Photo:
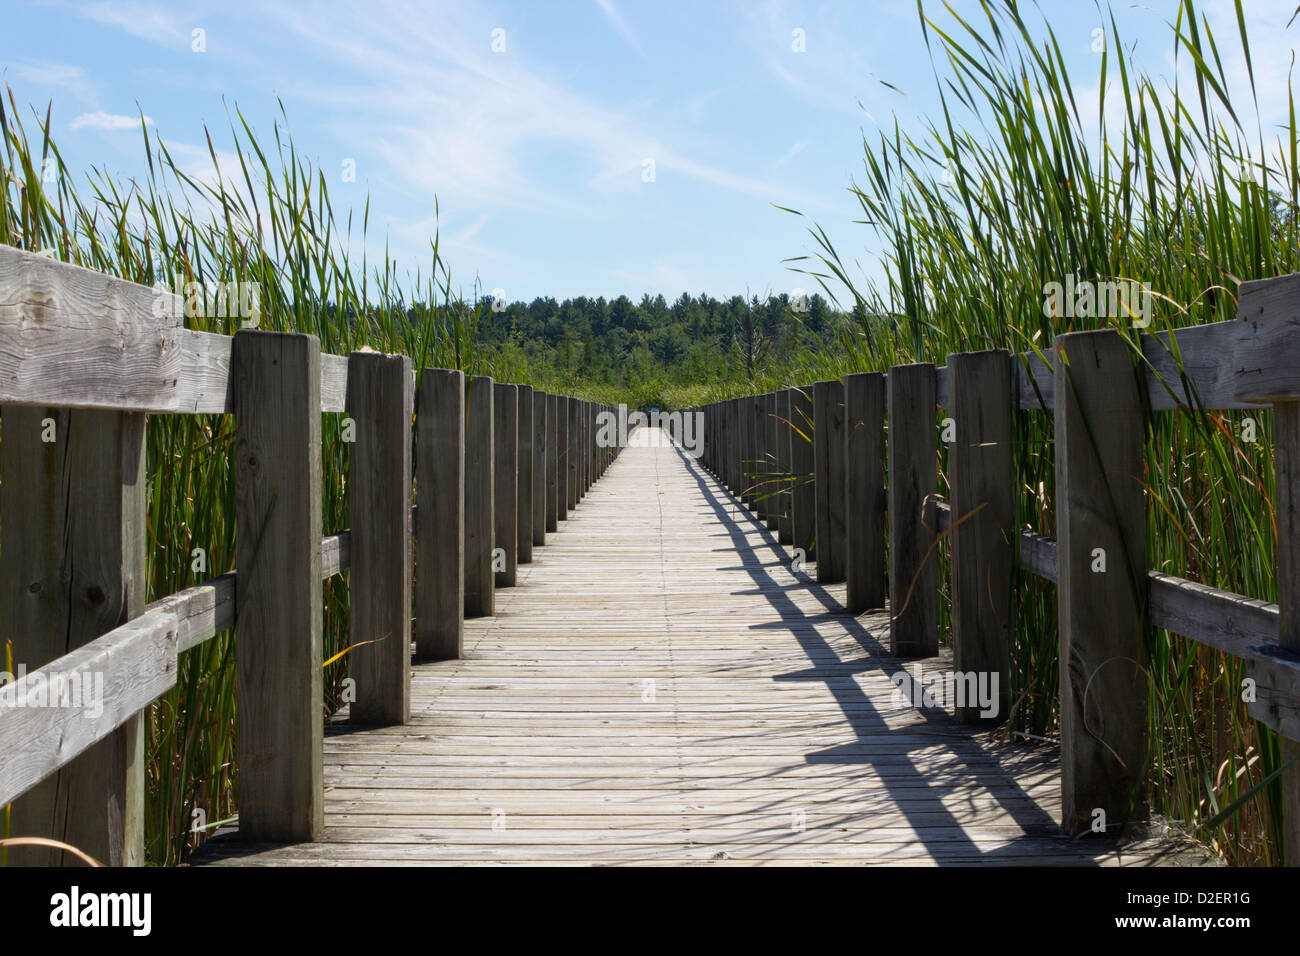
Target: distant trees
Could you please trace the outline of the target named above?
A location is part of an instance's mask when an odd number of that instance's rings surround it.
[[[669,384],[697,384],[738,377],[751,380],[797,349],[816,349],[837,330],[847,327],[847,319],[817,293],[806,300],[806,311],[797,311],[787,295],[747,298],[738,294],[725,300],[683,292],[670,305],[663,295],[643,295],[638,303],[623,295],[611,300],[581,296],[561,301],[543,296],[528,302],[500,303],[495,311],[490,298],[478,303],[476,337],[481,344],[526,357],[543,379],[550,377],[615,385],[652,378]]]

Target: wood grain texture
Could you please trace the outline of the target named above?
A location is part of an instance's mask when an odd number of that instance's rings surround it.
[[[811,388],[790,388],[788,392],[790,407],[790,469],[793,477],[790,500],[792,546],[805,552],[807,560],[815,560],[816,516],[816,498],[814,486],[813,409]]]
[[[1274,408],[1277,543],[1276,566],[1279,599],[1278,636],[1280,646],[1290,654],[1292,664],[1300,657],[1300,402],[1280,402]],[[1282,761],[1292,761],[1282,773],[1283,806],[1282,835],[1284,861],[1288,867],[1300,866],[1300,734],[1295,733],[1300,717],[1296,692],[1300,687],[1300,680],[1291,681],[1286,699],[1276,701],[1271,709],[1278,711],[1285,707],[1288,713],[1274,713],[1278,724],[1289,717],[1290,736],[1282,739]],[[1280,287],[1288,293],[1285,307],[1293,310],[1300,276],[1266,287],[1274,295]],[[1275,681],[1257,680],[1257,684],[1267,686]]]
[[[840,380],[816,382],[814,388],[814,472],[817,578],[820,583],[835,583],[845,580],[845,471],[844,386]]]
[[[955,671],[998,677],[998,707],[995,716],[973,702],[957,709],[963,722],[1001,722],[1008,717],[1012,696],[1011,651],[1015,609],[1013,572],[1019,546],[1015,518],[1012,411],[1012,359],[1006,351],[983,351],[948,355],[949,410],[954,420],[953,441],[949,443],[949,479],[954,520],[950,535],[953,657]]]
[[[550,471],[548,459],[551,454],[548,431],[548,411],[550,397],[545,392],[535,391],[533,395],[533,419],[532,514],[531,542],[533,547],[545,546],[548,527],[548,515],[550,508],[547,495]]]
[[[1097,810],[1105,812],[1105,832],[1112,836],[1128,822],[1146,818],[1144,768],[1147,746],[1147,686],[1144,674],[1143,603],[1145,584],[1145,508],[1143,480],[1144,427],[1136,376],[1128,347],[1114,331],[1072,333],[1056,338],[1057,360],[1055,432],[1056,502],[1059,556],[1058,609],[1062,759],[1062,825],[1069,833],[1090,834]]]
[[[937,455],[935,366],[923,363],[890,367],[887,384],[888,434],[889,579],[891,594],[891,651],[900,656],[930,656],[938,652],[936,555],[931,547],[938,529],[926,524],[923,510],[935,494],[937,481]]]
[[[789,389],[783,389],[775,393],[776,432],[774,436],[776,463],[776,470],[786,476],[791,472],[790,395]],[[778,540],[781,545],[788,545],[792,543],[791,501],[792,493],[790,480],[782,480],[778,487],[779,491],[776,504]]]
[[[235,337],[231,368],[235,394],[236,563],[238,578],[237,665],[240,835],[244,840],[315,840],[322,826],[321,728],[322,690],[321,475],[320,354],[317,338],[305,334],[241,331]]]
[[[517,499],[516,550],[518,563],[531,563],[534,531],[533,509],[535,449],[534,404],[534,390],[531,386],[519,385],[518,391],[517,432],[517,470],[516,487]]]
[[[465,618],[493,615],[495,606],[495,576],[492,570],[492,553],[495,545],[493,404],[494,382],[490,376],[470,377],[467,391],[465,436],[466,450],[464,503],[465,517]]]
[[[350,450],[349,514],[350,518],[349,634],[349,675],[355,682],[350,715],[355,722],[367,724],[402,724],[409,718],[413,587],[412,477],[414,398],[411,388],[411,361],[407,356],[355,351],[349,358],[347,412],[354,425],[354,441]]]
[[[417,450],[415,540],[415,651],[418,657],[432,660],[457,659],[462,655],[465,603],[466,566],[465,561],[465,375],[458,370],[424,369],[420,374],[417,396],[416,435]]]
[[[326,830],[320,843],[282,847],[242,847],[218,835],[191,862],[222,865],[509,864],[883,865],[1140,865],[1191,861],[1164,843],[1123,849],[1063,839],[1056,827],[1058,772],[1054,747],[993,746],[955,722],[946,707],[917,709],[898,697],[892,679],[904,666],[884,650],[888,616],[829,614],[844,592],[792,574],[775,538],[692,460],[640,428],[593,494],[521,573],[521,586],[501,593],[502,616],[466,622],[467,660],[416,665],[411,726],[327,735]],[[929,674],[946,669],[945,658],[917,663]]]
[[[556,395],[548,393],[546,397],[547,413],[546,422],[547,438],[546,485],[546,533],[553,533],[558,530],[559,510],[560,453],[562,446],[560,442],[562,431],[561,413],[562,405],[560,398]]]
[[[75,411],[7,406],[2,410],[4,443],[0,464],[0,645],[11,641],[14,664],[32,671],[84,646],[143,612],[146,582],[145,416],[87,409]],[[11,834],[54,838],[78,846],[106,864],[139,865],[143,863],[144,758],[142,721],[129,713],[121,728],[25,794],[12,808]],[[75,860],[45,848],[15,847],[9,858],[13,864],[64,865]],[[68,728],[68,747],[85,738],[86,727]],[[78,714],[71,723],[88,723]]]
[[[845,377],[845,540],[846,610],[855,614],[884,606],[887,599],[885,536],[885,490],[884,486],[886,379],[883,373],[857,373]]]

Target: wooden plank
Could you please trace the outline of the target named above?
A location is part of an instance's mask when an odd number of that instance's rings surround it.
[[[790,388],[788,392],[791,412],[790,459],[793,478],[790,503],[792,544],[795,549],[802,549],[806,560],[815,560],[816,514],[816,498],[814,486],[813,403],[809,388]]]
[[[6,755],[0,782],[0,807],[14,800],[14,812],[25,804],[19,796],[86,756],[121,732],[119,728],[139,722],[139,712],[176,684],[178,619],[168,610],[157,610],[145,613],[12,682],[0,686],[0,751]],[[114,859],[94,845],[72,844],[104,863]],[[52,836],[11,825],[12,836]],[[52,861],[55,865],[71,862],[57,854]],[[15,864],[15,850],[28,848],[11,848],[10,864]],[[142,856],[130,861],[141,866]]]
[[[567,863],[691,862],[786,863],[942,862],[950,864],[1145,863],[1162,858],[1160,849],[1113,849],[1060,837],[1056,827],[1058,778],[1054,747],[996,746],[953,720],[949,706],[920,709],[895,698],[898,664],[879,647],[889,622],[884,612],[855,618],[827,610],[843,596],[842,585],[819,586],[791,573],[780,549],[756,522],[733,523],[720,485],[646,430],[620,456],[600,494],[591,496],[528,571],[528,587],[511,592],[508,615],[466,623],[472,658],[416,665],[413,724],[327,736],[326,840],[309,846],[224,850],[221,836],[201,850],[196,862],[330,865],[361,862],[513,863],[539,859]],[[941,676],[948,662],[938,657],[911,666]]]
[[[1105,331],[1058,335],[1055,428],[1057,521],[1059,556],[1058,607],[1060,662],[1063,827],[1071,834],[1088,834],[1104,824],[1104,833],[1116,838],[1128,822],[1144,820],[1146,814],[1144,769],[1147,749],[1146,680],[1144,675],[1143,600],[1145,585],[1145,506],[1143,482],[1144,418],[1130,351],[1117,332]]]
[[[845,580],[845,469],[844,386],[840,380],[816,382],[814,388],[814,421],[815,518],[817,545],[817,580],[821,583],[835,583]]]
[[[887,596],[885,548],[883,462],[885,458],[884,426],[886,403],[886,379],[883,373],[857,373],[845,377],[845,475],[846,609],[853,615],[884,606]]]
[[[492,568],[495,528],[494,497],[494,475],[493,402],[494,382],[490,376],[475,376],[470,379],[466,398],[464,511],[465,515],[465,574],[464,593],[466,618],[493,616],[495,608],[495,578]]]
[[[347,413],[354,427],[350,459],[349,499],[351,567],[349,579],[349,677],[356,681],[348,718],[357,724],[404,724],[410,715],[411,615],[413,597],[412,480],[412,424],[415,400],[411,389],[411,361],[407,356],[355,351],[349,358]]]
[[[243,331],[237,333],[231,358],[236,412],[236,540],[238,584],[237,661],[240,837],[247,840],[300,841],[316,839],[323,825],[321,752],[322,656],[320,352],[317,338],[305,334]]]
[[[143,612],[146,583],[145,416],[87,409],[75,411],[7,406],[2,409],[4,439],[0,459],[0,576],[4,613],[0,615],[0,646],[11,641],[14,663],[33,671],[113,630]],[[11,834],[54,838],[76,846],[109,865],[143,864],[144,761],[142,720],[127,712],[119,730],[19,799],[12,808]],[[64,309],[69,287],[88,298],[76,302],[88,310],[90,297],[108,288],[78,269],[85,286],[44,285],[38,269],[28,289],[50,295]],[[16,847],[9,852],[11,865],[62,865],[71,861],[46,848]],[[109,296],[104,308],[110,318],[129,306]],[[85,726],[68,730],[69,740],[84,740]],[[13,250],[0,249],[0,263],[14,264]],[[3,292],[0,301],[20,301]]]
[[[1037,576],[1054,582],[1058,581],[1058,549],[1055,539],[1029,532],[1021,531],[1020,536],[1020,564],[1022,568]]]
[[[465,375],[457,370],[425,369],[420,372],[416,422],[417,432],[415,606],[415,651],[418,658],[432,660],[457,659],[463,654],[466,567],[465,558]]]
[[[548,441],[548,413],[549,397],[546,392],[534,391],[533,396],[533,424],[532,513],[531,544],[535,547],[545,546],[549,505],[547,495],[549,480],[549,466],[548,457],[552,454]]]
[[[1013,571],[1019,545],[1015,522],[1012,410],[1012,362],[1006,351],[983,351],[948,355],[950,410],[954,420],[953,439],[949,444],[949,472],[952,508],[956,517],[951,532],[953,670],[990,682],[997,679],[998,697],[996,714],[975,702],[958,708],[958,716],[966,723],[998,723],[1008,718],[1011,699],[1011,650],[1016,611]]]
[[[1232,323],[1234,335],[1231,352],[1234,397],[1240,401],[1259,404],[1273,402],[1282,403],[1300,398],[1300,375],[1295,371],[1300,363],[1300,339],[1295,330],[1300,321],[1300,272],[1283,276],[1240,283],[1237,321]]]
[[[923,363],[891,367],[887,377],[888,441],[889,571],[891,611],[890,649],[895,656],[932,656],[938,650],[936,557],[933,551],[934,531],[925,523],[923,510],[936,493],[937,455],[935,374],[933,365]]]

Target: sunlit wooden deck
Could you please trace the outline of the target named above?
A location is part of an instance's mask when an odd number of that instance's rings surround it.
[[[1059,776],[1054,746],[1000,746],[936,708],[919,710],[897,699],[890,676],[902,668],[876,639],[888,629],[885,611],[855,618],[840,611],[844,586],[819,587],[808,574],[792,574],[784,547],[698,464],[644,429],[530,563],[520,566],[519,586],[497,592],[497,616],[466,621],[465,659],[414,667],[410,725],[367,730],[336,722],[325,740],[325,832],[321,842],[270,847],[218,836],[194,857],[193,863],[255,865],[456,864],[851,864],[1102,865],[1194,862],[1200,857],[1157,839],[1124,848],[1065,839],[1058,829]],[[942,656],[923,662],[928,670],[947,667]]]

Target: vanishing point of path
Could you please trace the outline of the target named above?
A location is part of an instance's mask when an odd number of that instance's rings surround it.
[[[1064,839],[1056,828],[1059,780],[1054,747],[998,747],[938,709],[917,710],[898,699],[890,676],[901,668],[879,643],[888,626],[885,612],[855,618],[839,612],[844,586],[818,586],[807,573],[793,574],[785,548],[695,461],[643,428],[611,468],[519,573],[519,587],[497,591],[497,617],[467,621],[463,660],[415,665],[409,726],[366,730],[336,722],[325,736],[325,834],[319,843],[274,847],[240,844],[218,836],[193,862],[273,865],[436,864],[1039,864],[1104,865],[1188,861],[1153,844],[1122,851]]]

